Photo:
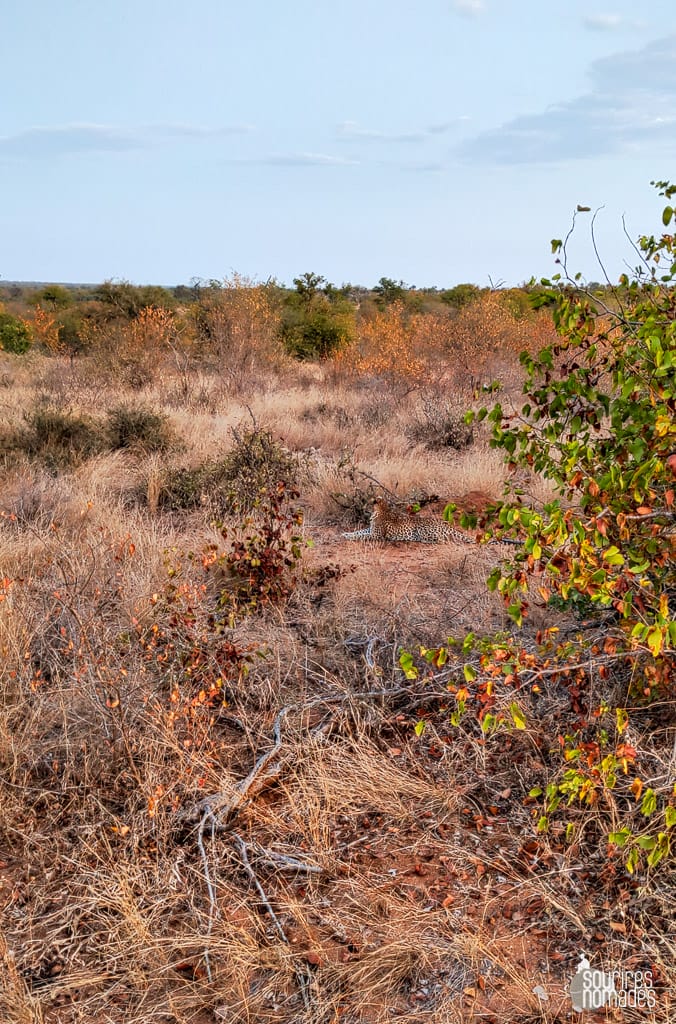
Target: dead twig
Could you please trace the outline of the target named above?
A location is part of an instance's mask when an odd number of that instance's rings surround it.
[[[239,853],[242,863],[247,874],[257,891],[262,904],[272,921],[276,931],[282,942],[288,945],[289,941],[279,919],[275,913],[257,876],[250,862],[246,844],[240,835],[234,834],[233,839]],[[311,1003],[309,991],[309,979],[297,966],[294,971],[306,1011],[310,1008]]]
[[[214,918],[217,913],[217,907],[215,889],[210,876],[208,861],[203,839],[204,830],[207,820],[211,819],[212,844],[214,836],[216,820],[210,807],[207,807],[203,814],[198,831],[197,842],[202,860],[205,880],[209,897],[209,911],[207,931],[207,944],[204,954],[205,966],[209,983],[212,977],[209,953],[209,942],[212,930]]]

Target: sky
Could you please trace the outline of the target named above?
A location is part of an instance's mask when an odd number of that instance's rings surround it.
[[[596,261],[589,217],[579,216],[568,249],[568,266],[591,280],[613,279],[637,261],[628,240],[660,230],[663,202],[649,182],[676,177],[676,3],[656,0],[647,5],[625,0],[573,0],[554,6],[535,0],[258,0],[119,0],[105,4],[82,0],[24,0],[3,5],[0,36],[0,279],[91,283],[113,278],[168,285],[240,274],[255,280],[290,281],[303,272],[319,273],[335,284],[375,285],[382,276],[420,287],[450,287],[462,281],[506,286],[557,272],[549,240],[566,235],[577,203],[598,210],[594,231],[602,266]]]

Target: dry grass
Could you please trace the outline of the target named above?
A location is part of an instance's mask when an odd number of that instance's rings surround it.
[[[166,368],[140,389],[104,385],[93,368],[32,356],[1,361],[13,385],[0,391],[0,435],[16,432],[41,393],[76,413],[139,402],[163,413],[181,445],[166,453],[131,450],[103,452],[59,469],[19,450],[4,454],[0,503],[1,591],[0,631],[0,1018],[10,1024],[273,1022],[361,1022],[562,1021],[571,1015],[564,991],[583,949],[618,967],[650,961],[665,979],[656,1011],[622,1018],[667,1024],[676,949],[659,924],[667,896],[665,877],[648,878],[631,906],[619,878],[587,874],[575,855],[534,847],[528,790],[540,777],[564,694],[546,692],[527,707],[532,730],[486,740],[471,723],[450,734],[448,693],[440,680],[407,684],[397,666],[399,647],[508,627],[502,604],[483,584],[502,549],[347,544],[339,535],[363,514],[369,495],[384,488],[406,499],[429,497],[478,504],[501,495],[506,470],[481,433],[462,451],[412,446],[410,432],[424,400],[419,391],[397,396],[376,380],[331,379],[322,368],[279,369],[273,391],[258,385],[236,397],[202,367],[186,384]],[[205,506],[164,510],[159,496],[170,473],[222,459],[234,444],[232,428],[253,423],[284,444],[297,460],[306,536],[315,542],[303,557],[307,572],[288,602],[233,624],[215,622],[220,578],[201,564],[207,546],[224,543]],[[237,807],[213,819],[200,801]],[[200,694],[222,676],[221,696],[208,700]],[[528,484],[537,502],[548,492],[538,479]],[[536,984],[551,994],[547,1004],[532,993]],[[620,912],[628,928],[612,930]],[[266,752],[271,760],[249,776]]]

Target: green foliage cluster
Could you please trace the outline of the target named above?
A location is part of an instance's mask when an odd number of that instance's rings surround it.
[[[102,304],[110,319],[121,318],[127,320],[133,319],[140,313],[142,309],[150,307],[168,309],[175,308],[176,300],[169,290],[160,286],[154,285],[137,286],[125,280],[107,280],[95,289],[94,297]]]
[[[23,354],[31,347],[31,335],[28,326],[20,319],[7,312],[0,311],[0,347],[5,351],[15,354]]]
[[[295,291],[286,293],[282,307],[281,338],[286,351],[296,358],[303,360],[328,357],[339,351],[352,341],[355,335],[356,325],[354,306],[341,291],[326,283],[324,278],[311,272],[294,279]]]
[[[292,454],[283,447],[273,436],[270,431],[254,426],[251,430],[232,429],[234,443],[232,448],[220,464],[219,484],[229,496],[229,504],[233,511],[250,511],[258,505],[261,492],[270,491],[282,481],[292,486],[296,482],[297,464]]]
[[[59,284],[49,284],[34,292],[30,297],[30,303],[34,306],[40,306],[51,311],[63,310],[71,306],[75,300],[71,290]]]
[[[8,452],[22,452],[32,458],[38,458],[50,466],[59,467],[72,465],[104,451],[132,448],[149,452],[165,450],[175,442],[166,416],[140,406],[123,405],[108,410],[105,419],[78,413],[41,401],[34,409],[24,415],[24,425],[12,435],[4,438],[3,445]]]
[[[597,608],[614,608],[627,638],[627,649],[640,664],[646,654],[652,672],[652,659],[673,657],[676,650],[676,626],[669,608],[676,582],[673,563],[676,469],[676,311],[672,285],[676,274],[676,244],[672,235],[638,240],[646,261],[634,281],[621,280],[629,301],[616,313],[598,313],[585,295],[570,287],[562,274],[543,284],[550,289],[543,298],[554,300],[554,319],[561,340],[532,357],[524,354],[526,401],[519,414],[506,414],[498,403],[488,415],[494,426],[492,445],[505,450],[512,465],[532,467],[554,483],[562,496],[537,513],[518,504],[506,504],[499,513],[502,527],[520,526],[526,530],[525,556],[543,567],[552,592],[566,600],[574,591],[588,598]],[[518,595],[523,583],[518,572],[503,577],[497,584],[504,595],[514,599],[513,612],[519,618],[525,607]]]
[[[439,297],[444,304],[458,310],[470,304],[478,298],[487,290],[470,283],[463,283],[442,291]]]
[[[606,826],[605,843],[624,852],[626,870],[653,869],[672,854],[676,840],[676,787],[668,776],[656,776],[627,738],[635,708],[663,700],[670,707],[676,686],[675,554],[676,528],[676,236],[667,234],[639,238],[637,249],[642,261],[631,278],[623,275],[610,303],[601,302],[567,273],[565,244],[552,242],[563,270],[531,293],[534,306],[551,306],[558,337],[554,344],[520,357],[526,371],[523,408],[507,412],[499,403],[476,414],[492,424],[492,446],[503,451],[510,469],[534,470],[552,483],[559,496],[540,509],[528,508],[518,487],[508,485],[505,499],[494,511],[499,535],[519,533],[523,548],[513,562],[500,565],[489,578],[489,586],[502,594],[507,610],[518,627],[526,621],[534,579],[544,600],[603,621],[602,640],[586,640],[582,631],[576,639],[557,643],[552,632],[533,646],[515,636],[482,640],[467,636],[459,652],[451,643],[422,653],[433,667],[464,659],[463,677],[455,692],[454,725],[473,712],[487,737],[499,729],[528,730],[527,718],[510,694],[540,692],[540,678],[569,691],[571,712],[550,753],[561,768],[529,792],[539,834],[549,831],[554,818],[563,819],[567,841],[586,842],[583,811],[590,808]],[[399,663],[409,678],[419,674],[413,658],[404,652]],[[597,706],[588,706],[581,696],[584,691],[603,694]],[[672,200],[676,186],[658,181],[660,194]],[[671,204],[662,213],[666,227],[676,215]]]
[[[41,404],[31,412],[24,415],[25,425],[11,438],[6,439],[6,448],[24,452],[31,457],[40,458],[48,465],[56,467],[73,464],[102,451],[106,446],[104,434],[101,423],[91,417],[74,413],[67,409],[57,408],[51,405]]]

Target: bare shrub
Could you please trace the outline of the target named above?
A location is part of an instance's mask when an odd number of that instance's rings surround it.
[[[447,449],[463,450],[470,447],[474,440],[474,428],[465,422],[464,411],[434,398],[427,398],[422,404],[413,422],[407,427],[406,434],[413,445],[422,445],[431,451]]]
[[[277,340],[279,319],[270,300],[269,290],[265,286],[239,274],[235,274],[221,282],[213,281],[207,286],[199,286],[197,301],[189,310],[198,345],[203,357],[216,360],[215,367],[231,388],[239,391],[245,387],[259,386],[280,361],[282,354]]]

